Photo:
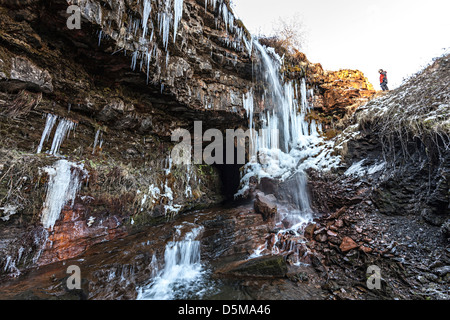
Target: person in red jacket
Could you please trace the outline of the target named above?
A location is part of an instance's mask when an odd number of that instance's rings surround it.
[[[387,85],[388,82],[387,77],[387,72],[382,69],[379,70],[380,76],[380,85],[383,91],[388,91],[389,89]]]

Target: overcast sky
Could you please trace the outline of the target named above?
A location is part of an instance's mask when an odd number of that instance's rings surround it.
[[[375,1],[363,0],[247,0],[234,0],[234,12],[253,34],[270,34],[274,22],[280,17],[291,17],[295,15],[304,23],[307,39],[303,50],[311,62],[320,62],[326,70],[337,70],[345,68],[358,69],[364,72],[376,89],[380,90],[378,72],[380,68],[387,70],[391,89],[399,86],[403,79],[417,72],[435,57],[442,55],[445,51],[450,53],[450,0],[379,0]]]

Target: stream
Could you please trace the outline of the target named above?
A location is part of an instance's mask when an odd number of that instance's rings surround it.
[[[265,299],[321,299],[323,293],[317,288],[296,284],[286,278],[287,270],[282,270],[277,262],[282,261],[286,266],[284,254],[274,255],[270,252],[253,255],[262,247],[266,246],[266,235],[287,231],[276,227],[276,222],[264,222],[262,217],[252,211],[252,203],[232,207],[222,207],[188,213],[164,224],[145,228],[137,233],[128,235],[121,239],[97,244],[75,259],[55,263],[28,271],[16,279],[10,279],[3,282],[0,299],[115,299],[162,300],[235,299],[242,300]],[[67,283],[69,276],[66,269],[73,264],[81,269],[81,290],[67,290]],[[314,272],[307,265],[293,264],[290,268],[306,270],[306,272]],[[258,262],[246,270],[246,263]],[[273,274],[264,274],[265,270]]]

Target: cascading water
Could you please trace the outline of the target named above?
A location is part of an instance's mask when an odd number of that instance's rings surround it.
[[[307,101],[306,80],[301,78],[300,88],[293,82],[282,83],[282,78],[279,71],[281,58],[274,59],[270,56],[267,49],[254,40],[254,46],[260,58],[258,77],[265,86],[260,98],[263,103],[265,110],[259,115],[263,129],[251,136],[255,146],[250,163],[246,165],[245,174],[242,179],[242,188],[236,196],[242,195],[248,188],[248,183],[251,177],[269,177],[277,180],[284,181],[293,177],[299,182],[293,185],[292,196],[299,212],[304,216],[310,215],[309,198],[306,189],[306,178],[304,172],[304,166],[300,167],[302,160],[311,155],[310,145],[317,145],[322,140],[318,132],[319,128],[314,121],[308,122],[305,117],[311,108]],[[258,98],[252,93],[244,98],[244,106],[249,117],[249,125],[251,129],[256,127],[254,123],[254,100]],[[300,96],[301,105],[297,103]]]
[[[248,191],[251,177],[259,179],[266,177],[286,183],[286,196],[291,199],[289,204],[278,204],[278,226],[284,225],[275,237],[270,248],[267,243],[256,250],[249,258],[254,258],[265,252],[279,253],[280,247],[278,241],[288,233],[297,237],[300,227],[312,220],[313,214],[307,189],[307,177],[305,170],[312,167],[316,168],[325,163],[329,164],[322,152],[326,143],[320,135],[321,126],[313,120],[308,121],[306,116],[312,108],[309,104],[307,98],[308,93],[305,78],[300,79],[299,83],[291,81],[283,82],[280,70],[283,61],[273,50],[264,47],[255,39],[253,46],[261,61],[256,67],[256,81],[263,84],[263,90],[259,90],[259,96],[252,91],[243,98],[244,106],[248,116],[250,129],[256,128],[254,105],[263,105],[264,109],[259,115],[262,130],[251,135],[251,143],[254,143],[250,161],[245,167],[241,183],[241,190],[236,194],[237,198]]]
[[[205,283],[204,278],[207,272],[201,262],[201,257],[200,242],[198,238],[203,231],[203,227],[196,227],[186,233],[182,240],[175,241],[175,238],[181,236],[182,228],[186,227],[193,227],[187,224],[176,227],[176,233],[173,240],[166,245],[164,257],[164,266],[162,270],[154,272],[154,277],[148,285],[137,289],[138,293],[137,300],[159,300],[182,299],[189,297],[201,298],[202,295],[208,291],[208,287]],[[155,268],[156,263],[154,258],[151,265]]]

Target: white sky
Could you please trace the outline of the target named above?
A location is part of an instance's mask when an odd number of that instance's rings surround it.
[[[450,0],[309,0],[233,0],[234,13],[242,20],[252,34],[270,34],[274,23],[280,16],[289,18],[295,15],[304,23],[307,38],[306,45],[303,49],[310,61],[315,63],[320,62],[325,70],[356,69],[363,71],[376,90],[380,90],[378,69],[387,69],[390,89],[400,85],[403,79],[417,72],[434,58],[450,50]]]

